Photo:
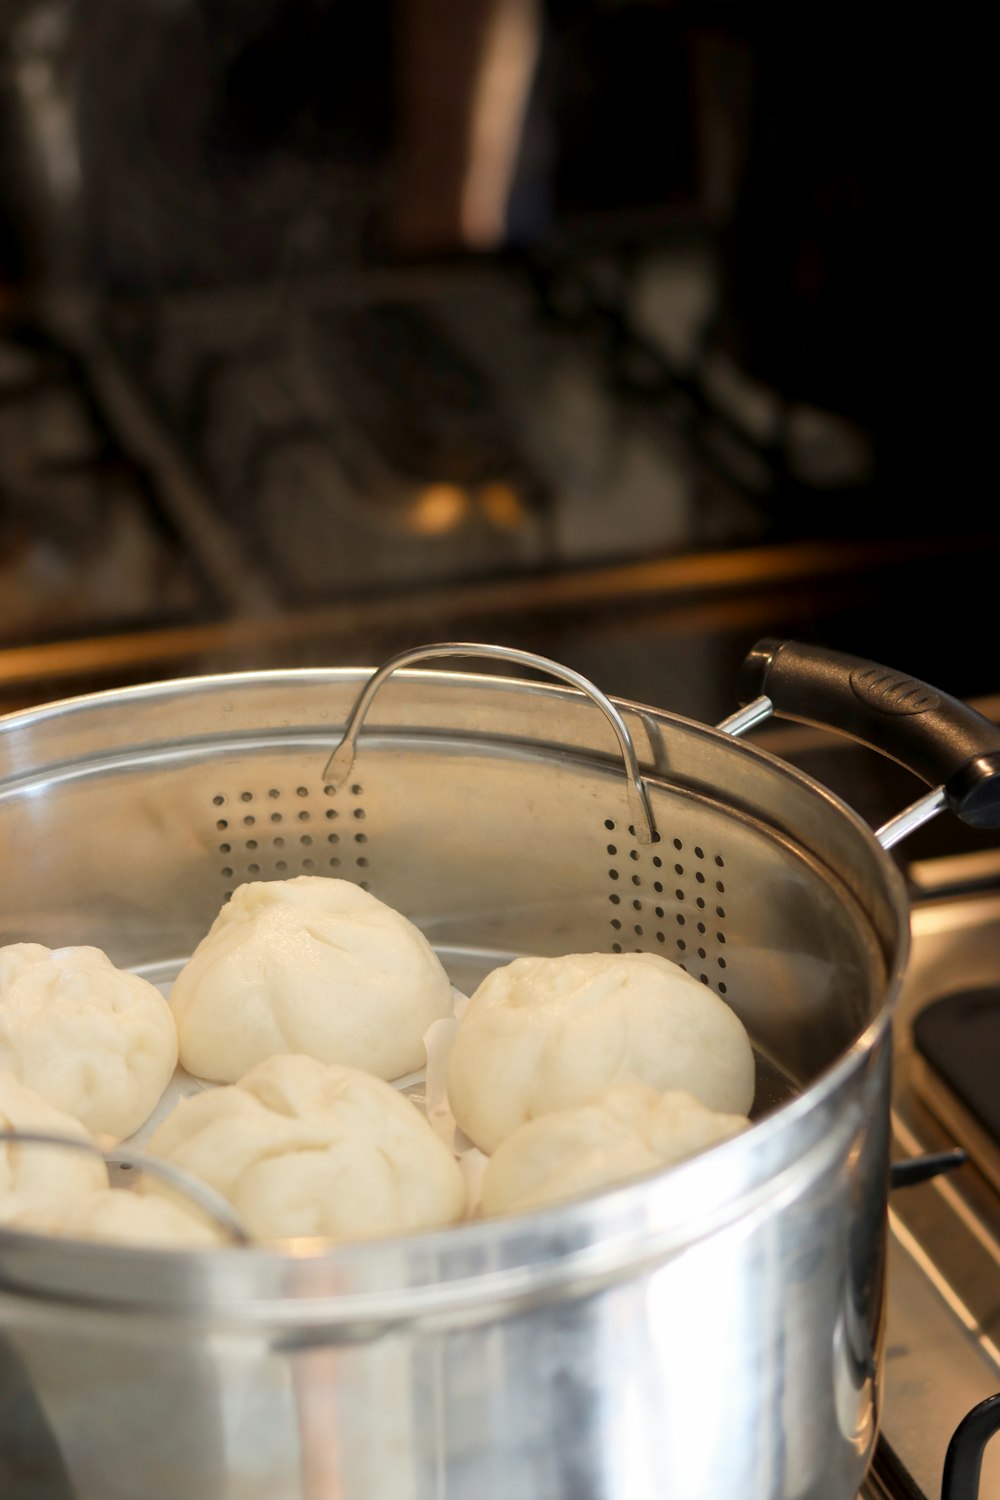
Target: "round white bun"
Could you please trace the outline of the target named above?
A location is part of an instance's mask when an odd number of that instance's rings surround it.
[[[591,1101],[611,1082],[633,1077],[662,1092],[672,1088],[689,1092],[709,1108],[746,1115],[753,1101],[756,1067],[746,1030],[734,1011],[708,988],[660,955],[591,953],[551,957],[523,957],[490,972],[474,992],[459,1022],[447,1065],[447,1093],[456,1122],[473,1143],[488,1154],[527,1120]]]
[[[177,1031],[167,1002],[153,985],[135,974],[116,968],[102,950],[86,946],[50,950],[38,944],[13,944],[0,951],[0,1069],[10,1071],[54,1106],[79,1120],[91,1133],[121,1139],[134,1133],[154,1110],[175,1070],[177,1059]]]
[[[283,881],[245,883],[236,890],[177,977],[169,996],[179,1032],[181,1064],[194,1075],[217,1082],[234,1082],[268,1056],[293,1053],[363,1069],[385,1079],[397,1078],[425,1066],[423,1035],[433,1021],[450,1014],[454,998],[446,972],[421,931],[405,917],[353,883],[326,877],[303,876]]]
[[[70,1147],[65,1149],[48,1144],[1,1141],[0,1146],[0,1222],[12,1221],[20,1213],[108,1186],[108,1173],[102,1157]],[[50,1134],[89,1142],[92,1138],[78,1120],[55,1108],[31,1088],[24,1085],[10,1072],[0,1072],[0,1130]]]
[[[673,1090],[662,1093],[634,1080],[610,1084],[589,1104],[553,1112],[523,1124],[501,1144],[486,1166],[482,1181],[482,1212],[489,1216],[538,1207],[548,1203],[589,1194],[686,1159],[747,1129],[750,1121],[744,1116],[709,1110],[691,1094]]]
[[[106,1188],[102,1190],[33,1207],[15,1216],[10,1222],[10,1227],[71,1238],[154,1248],[208,1249],[229,1243],[224,1231],[196,1213],[162,1197]]]
[[[174,1163],[209,1184],[233,1204],[254,1238],[268,1240],[307,1235],[343,1239],[398,1233],[453,1223],[465,1212],[465,1181],[455,1157],[412,1102],[389,1084],[366,1072],[298,1055],[279,1055],[260,1063],[236,1084],[209,1090],[182,1100],[149,1139],[148,1153]],[[150,1194],[164,1191],[150,1175],[142,1183]]]

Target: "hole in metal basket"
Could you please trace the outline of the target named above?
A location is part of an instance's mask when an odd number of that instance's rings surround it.
[[[308,788],[304,786],[298,786],[295,793],[301,798],[308,797]]]
[[[245,791],[240,794],[240,800],[245,803],[250,803],[253,799],[253,793],[249,791]]]
[[[612,944],[612,951],[616,953],[622,953],[623,949],[621,944],[617,942]]]
[[[269,798],[273,800],[279,798],[281,794],[279,789],[275,788],[271,788],[268,793]]]
[[[648,940],[644,948],[626,944],[624,952],[639,952],[666,948],[668,956],[678,959],[680,953],[694,951],[680,935],[690,921],[700,936],[695,940],[706,945],[697,951],[703,967],[715,974],[726,967],[725,959],[720,965],[716,952],[710,946],[713,942],[726,943],[725,933],[709,927],[707,894],[714,886],[717,891],[723,882],[708,879],[704,866],[714,864],[717,872],[725,866],[724,858],[705,845],[672,837],[663,841],[665,847],[672,846],[675,856],[665,860],[661,854],[643,850],[638,844],[625,850],[617,842],[605,843],[604,847],[614,862],[607,875],[613,885],[625,881],[632,886],[633,926],[625,925],[625,931]],[[653,929],[637,925],[644,907],[648,907],[647,921],[655,914],[657,939],[653,942]],[[611,917],[609,939],[622,931],[618,913]],[[664,867],[679,878],[675,887],[665,884]],[[613,889],[607,897],[614,908],[622,905],[621,898]],[[714,909],[720,924],[726,917],[724,906]],[[620,860],[627,854],[631,868],[623,871]],[[614,823],[614,819],[603,819],[605,829]],[[701,868],[692,868],[695,860],[705,862]],[[647,884],[652,887],[648,897],[643,894]],[[690,885],[692,875],[696,883],[693,890]],[[715,984],[714,980],[706,978],[704,982]]]
[[[218,806],[224,805],[225,801],[225,796],[221,794],[216,794],[212,799],[213,805]]]
[[[355,795],[362,795],[364,790],[362,785],[356,783],[351,786],[351,792]]]

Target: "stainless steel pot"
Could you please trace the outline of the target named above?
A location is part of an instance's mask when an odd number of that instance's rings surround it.
[[[751,1031],[760,1064],[756,1127],[695,1160],[585,1201],[438,1232],[343,1246],[301,1243],[294,1255],[236,1248],[196,1254],[138,1251],[0,1232],[0,1444],[18,1500],[725,1500],[853,1500],[870,1460],[878,1418],[887,1169],[891,1008],[906,963],[909,927],[905,886],[884,847],[946,803],[972,822],[997,822],[1000,732],[965,706],[879,667],[792,644],[760,643],[748,660],[744,711],[714,730],[644,706],[612,702],[563,667],[499,647],[451,645],[407,653],[382,669],[261,673],[186,680],[85,697],[7,718],[0,725],[1,940],[94,945],[160,983],[175,973],[237,882],[312,872],[357,879],[416,921],[436,945],[459,989],[517,954],[647,948],[680,961],[733,1004]],[[837,797],[779,760],[734,739],[772,712],[834,725],[907,761],[936,789],[875,836]],[[432,654],[482,654],[553,672],[571,686],[459,672],[402,671],[375,697],[387,676]]]

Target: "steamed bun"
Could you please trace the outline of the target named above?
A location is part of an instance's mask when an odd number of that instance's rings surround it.
[[[15,1219],[19,1213],[35,1209],[52,1202],[108,1187],[108,1172],[100,1156],[70,1148],[29,1143],[19,1146],[15,1142],[3,1141],[0,1145],[0,1223]],[[91,1138],[78,1120],[55,1108],[32,1089],[24,1085],[10,1072],[0,1072],[0,1129],[5,1131],[46,1133],[86,1141]]]
[[[459,1022],[447,1064],[447,1093],[456,1122],[476,1145],[489,1154],[518,1127],[533,1118],[592,1101],[608,1083],[633,1077],[660,1091],[677,1089],[689,1092],[709,1108],[739,1114],[748,1113],[755,1090],[755,1062],[744,1025],[726,1003],[674,963],[653,953],[615,954],[592,953],[552,957],[521,957],[487,975],[471,998]]]
[[[745,1130],[750,1121],[744,1116],[710,1110],[689,1093],[671,1090],[661,1093],[636,1080],[617,1082],[602,1090],[590,1104],[553,1112],[523,1124],[507,1138],[488,1161],[482,1181],[482,1210],[486,1216],[520,1210],[597,1191],[633,1177],[679,1162]]]
[[[198,1077],[232,1083],[270,1055],[294,1053],[362,1069],[388,1080],[425,1066],[423,1034],[434,1021],[451,1013],[453,997],[448,976],[423,934],[403,916],[351,882],[325,877],[303,876],[283,881],[246,883],[237,889],[178,976],[169,995],[179,1031],[182,1066]]]
[[[95,1134],[106,1134],[120,1140],[136,1131],[152,1113],[173,1074],[177,1060],[177,1034],[169,1006],[157,989],[143,978],[115,967],[103,951],[86,946],[52,950],[36,944],[14,944],[0,950],[0,1065]]]
[[[106,1189],[36,1205],[19,1213],[9,1220],[10,1227],[38,1233],[137,1246],[192,1249],[211,1248],[229,1243],[224,1231],[199,1214],[165,1198],[141,1195],[133,1191]]]
[[[389,1084],[366,1072],[297,1055],[282,1055],[261,1062],[236,1084],[205,1091],[181,1101],[152,1135],[147,1151],[201,1178],[231,1202],[255,1239],[314,1236],[342,1239],[401,1232],[452,1223],[464,1214],[466,1189],[459,1164],[414,1104]],[[148,1177],[142,1190],[154,1193],[164,1190]]]

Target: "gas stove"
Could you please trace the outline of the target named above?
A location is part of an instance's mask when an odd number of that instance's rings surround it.
[[[991,1178],[990,1137],[977,1113],[976,1078],[982,1069],[984,1040],[975,1018],[994,1013],[1000,989],[1000,891],[984,884],[1000,871],[1000,856],[979,852],[917,862],[908,869],[913,892],[911,960],[895,1016],[894,1151],[897,1162],[961,1149],[967,1153],[965,1164],[917,1185],[896,1187],[891,1195],[883,1406],[879,1447],[863,1500],[987,1500],[1000,1494],[1000,1442],[987,1442],[1000,1427],[1000,1194]]]

